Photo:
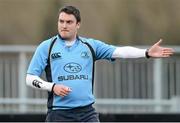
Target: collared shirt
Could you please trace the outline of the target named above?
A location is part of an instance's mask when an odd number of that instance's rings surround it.
[[[116,48],[115,46],[109,45],[101,41],[93,39],[80,37],[76,40],[74,44],[70,47],[66,45],[64,40],[62,39],[57,35],[56,34],[57,39],[53,46],[50,56],[51,70],[52,79],[53,83],[60,84],[70,87],[72,91],[66,96],[64,97],[58,96],[54,94],[50,95],[52,96],[50,106],[47,107],[51,107],[54,109],[70,109],[74,108],[88,105],[94,103],[95,99],[92,91],[93,89],[92,85],[93,75],[92,77],[93,69],[93,59],[92,54],[88,46],[84,43],[82,42],[87,42],[93,49],[95,53],[95,58],[96,60],[103,59],[111,60],[112,56],[113,53]],[[37,48],[33,56],[28,69],[27,73],[30,74],[40,76],[44,70],[47,64],[48,50],[51,43],[52,39],[48,39],[48,40],[43,41]]]

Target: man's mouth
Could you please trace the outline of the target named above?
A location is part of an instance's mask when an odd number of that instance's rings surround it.
[[[61,32],[70,32],[67,30],[61,30]]]

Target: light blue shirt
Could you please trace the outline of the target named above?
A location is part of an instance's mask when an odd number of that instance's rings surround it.
[[[62,39],[57,35],[57,39],[53,46],[50,56],[51,69],[52,81],[57,84],[62,84],[71,88],[72,90],[67,96],[63,97],[52,94],[53,98],[51,98],[52,103],[51,104],[53,109],[69,109],[88,105],[94,103],[95,100],[92,92],[93,88],[92,86],[93,74],[93,59],[92,54],[88,46],[84,43],[82,42],[86,42],[91,45],[95,53],[95,58],[96,60],[103,59],[111,60],[112,54],[116,48],[115,46],[109,45],[98,40],[87,38],[79,37],[74,44],[70,47],[66,46],[65,41]],[[35,75],[40,76],[44,70],[47,64],[48,50],[51,43],[52,39],[48,39],[48,40],[42,42],[37,48],[33,56],[28,69],[27,73]]]

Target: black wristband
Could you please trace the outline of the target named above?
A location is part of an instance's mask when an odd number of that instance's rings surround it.
[[[54,86],[57,84],[54,83],[52,87],[51,92],[53,92]]]
[[[150,58],[152,56],[149,56],[148,52],[148,48],[145,53],[146,58]]]

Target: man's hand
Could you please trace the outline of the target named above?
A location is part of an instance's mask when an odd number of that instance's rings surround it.
[[[174,51],[172,48],[162,47],[161,48],[160,44],[162,41],[162,39],[161,39],[151,47],[150,48],[148,51],[148,55],[151,57],[157,57],[155,58],[166,57],[171,57],[169,56],[173,55]]]
[[[63,97],[69,94],[69,92],[73,91],[68,87],[61,84],[56,84],[53,89],[53,91],[55,94],[60,96]]]

